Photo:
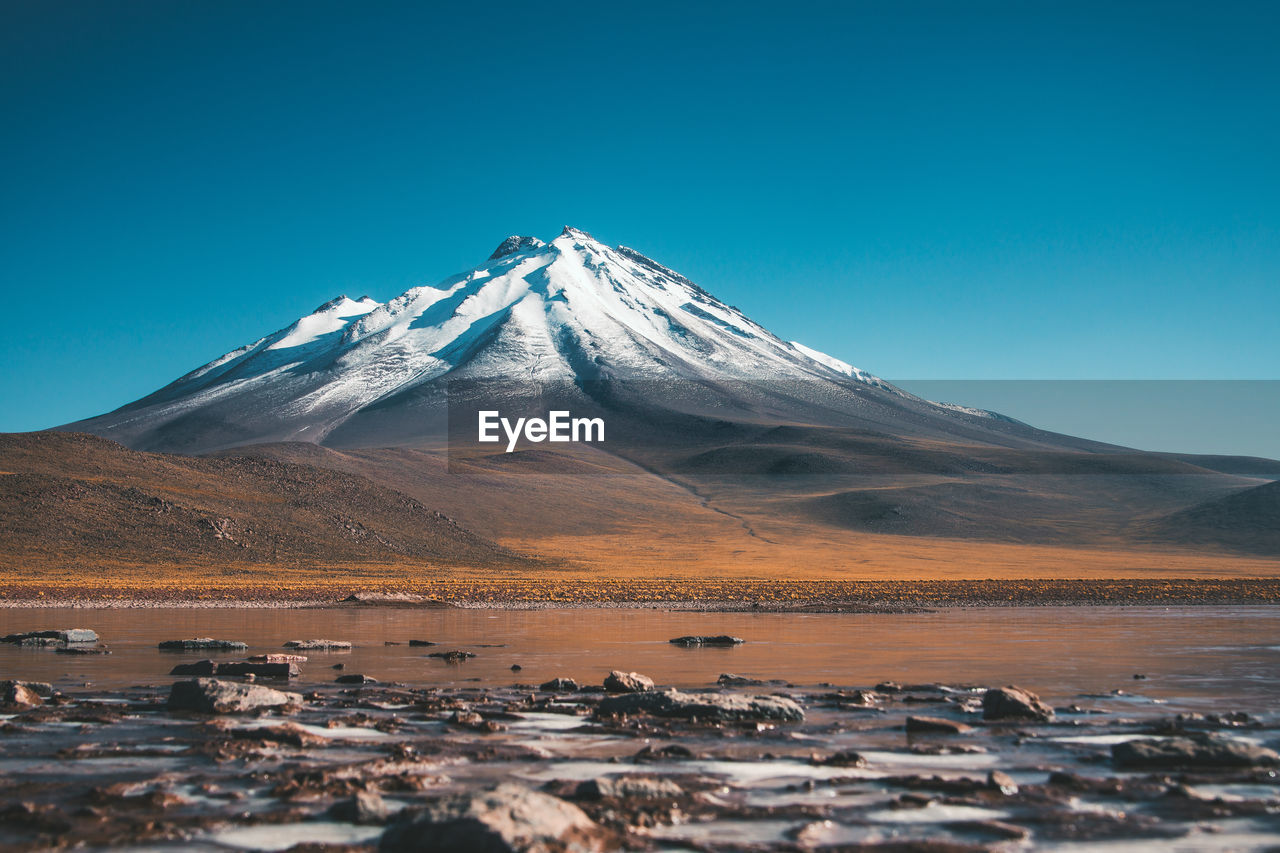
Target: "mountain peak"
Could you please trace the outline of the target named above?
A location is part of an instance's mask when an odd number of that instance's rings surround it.
[[[519,235],[510,235],[498,246],[490,256],[488,260],[493,260],[521,252],[533,250],[543,247],[545,243],[536,237]]]
[[[574,237],[578,237],[593,241],[596,239],[588,232],[571,226],[565,225],[560,236],[564,237],[567,236]]]

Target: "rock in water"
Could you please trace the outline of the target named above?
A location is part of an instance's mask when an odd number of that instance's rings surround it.
[[[668,641],[672,644],[688,647],[703,646],[719,646],[723,647],[734,646],[745,643],[743,639],[727,635],[699,636],[681,636]]]
[[[183,710],[219,714],[252,712],[261,710],[276,709],[287,713],[300,707],[303,700],[300,694],[281,691],[254,684],[244,684],[205,678],[198,678],[193,680],[174,682],[167,705],[170,710]]]
[[[351,642],[322,639],[313,639],[309,640],[292,640],[285,643],[283,647],[303,651],[323,651],[350,650],[352,646]]]
[[[958,722],[942,718],[909,716],[906,720],[905,727],[908,734],[926,734],[949,735],[960,734],[971,731],[971,726]]]
[[[804,711],[796,702],[786,697],[730,694],[695,694],[670,690],[663,692],[651,692],[633,693],[606,698],[597,707],[597,716],[648,714],[653,716],[718,721],[799,721],[804,719]]]
[[[1048,721],[1054,718],[1054,711],[1035,694],[1014,686],[1000,688],[992,688],[987,691],[983,699],[983,719],[991,721],[1014,720]]]
[[[392,825],[383,835],[378,849],[387,853],[406,853],[429,850],[452,851],[476,851],[480,853],[584,853],[616,849],[618,845],[578,807],[557,798],[514,783],[504,783],[486,792],[461,794],[436,802],[410,819]]]
[[[63,643],[98,643],[99,637],[94,630],[80,628],[57,629],[27,632],[7,635],[0,639],[0,643],[21,644],[29,640],[50,640]]]
[[[9,680],[0,683],[0,706],[11,709],[18,709],[34,707],[43,704],[43,699],[32,686],[20,681]]]
[[[717,683],[724,686],[759,686],[765,684],[764,680],[741,676],[731,673],[721,673],[717,679]]]
[[[621,671],[612,671],[604,680],[603,685],[605,690],[612,693],[634,693],[651,691],[655,688],[653,680],[641,674],[635,672],[625,673]]]
[[[193,639],[162,641],[157,648],[163,650],[186,651],[238,651],[247,649],[247,643],[236,641],[220,640],[212,638],[191,638]]]
[[[364,674],[348,674],[339,676],[334,681],[340,684],[377,684],[377,679]]]
[[[468,652],[460,650],[451,650],[449,651],[428,653],[428,657],[441,659],[449,663],[459,663],[471,658],[477,657],[475,653]]]
[[[1112,748],[1112,759],[1118,767],[1134,769],[1217,768],[1245,768],[1280,764],[1280,755],[1270,749],[1253,744],[1227,740],[1179,738],[1168,738],[1157,740],[1137,740],[1114,744]]]
[[[329,810],[329,815],[336,820],[363,825],[385,823],[391,813],[383,798],[376,792],[358,791],[352,798],[335,803]]]
[[[276,663],[240,661],[230,662],[219,662],[211,660],[203,660],[198,662],[177,665],[171,670],[170,675],[223,676],[246,676],[282,678],[294,678],[301,674],[297,664],[284,662]]]
[[[574,679],[561,677],[557,677],[541,684],[539,689],[543,691],[554,692],[575,692],[580,688]]]
[[[677,798],[683,796],[684,791],[678,784],[667,779],[646,776],[625,775],[617,777],[603,777],[583,782],[578,785],[574,794],[576,799],[597,800],[605,798],[620,799],[658,799]]]

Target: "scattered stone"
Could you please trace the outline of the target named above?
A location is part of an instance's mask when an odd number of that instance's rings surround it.
[[[16,644],[25,647],[53,647],[63,645],[63,641],[53,637],[25,637]]]
[[[517,664],[513,664],[510,668],[510,671],[515,672],[519,672],[523,669],[521,665]]]
[[[648,744],[633,755],[632,760],[638,763],[661,762],[673,760],[692,760],[698,757],[691,749],[679,744],[670,744],[664,747],[656,748]]]
[[[988,788],[998,791],[1003,795],[1010,796],[1017,794],[1019,790],[1018,786],[1014,780],[1007,774],[999,770],[993,770],[989,772],[986,783]]]
[[[810,762],[816,765],[857,768],[865,767],[867,763],[865,757],[855,751],[846,750],[824,757],[813,755]]]
[[[553,851],[601,851],[616,848],[604,831],[575,805],[515,783],[504,783],[488,791],[461,794],[437,801],[413,817],[391,825],[382,837],[378,849],[387,853],[415,853],[422,850],[472,850],[487,853],[549,853]]]
[[[407,642],[410,647],[425,647],[438,645],[434,642],[425,640],[412,640],[412,639]]]
[[[988,689],[983,699],[983,719],[988,721],[1019,720],[1050,721],[1054,716],[1053,709],[1040,700],[1036,694],[1014,686]]]
[[[909,716],[906,720],[905,727],[907,734],[914,734],[956,735],[972,731],[972,727],[963,723],[942,718]]]
[[[430,599],[417,594],[409,593],[358,591],[341,600],[341,603],[382,604],[425,604],[431,606],[447,606],[444,602],[438,599]]]
[[[198,678],[193,680],[175,682],[172,686],[168,702],[169,710],[183,710],[218,714],[251,712],[272,709],[288,712],[301,706],[302,698],[300,694],[281,691],[259,685],[230,682],[206,678]]]
[[[0,638],[0,643],[20,644],[29,639],[48,639],[56,642],[72,644],[79,643],[96,643],[100,640],[94,629],[72,628],[70,629],[54,629],[10,634]]]
[[[554,692],[576,692],[580,687],[574,679],[561,677],[557,677],[541,684],[539,689],[543,691]]]
[[[240,651],[248,648],[247,643],[236,641],[220,640],[212,638],[195,638],[191,639],[164,641],[159,644],[158,648],[162,650],[189,651]]]
[[[348,674],[339,676],[335,679],[336,683],[345,684],[374,684],[378,683],[376,679],[370,676],[362,674]]]
[[[448,723],[483,733],[492,733],[503,731],[506,727],[492,720],[487,720],[477,712],[465,710],[460,710],[454,712],[448,719]]]
[[[888,681],[877,684],[874,689],[877,693],[894,694],[904,691],[902,685],[896,682]]]
[[[727,635],[703,636],[692,635],[671,639],[669,643],[685,647],[710,646],[728,647],[743,644],[743,639]]]
[[[603,684],[605,691],[613,693],[635,693],[652,691],[655,685],[651,678],[635,672],[627,673],[615,670],[610,673],[604,680]]]
[[[73,645],[71,646],[60,646],[54,649],[55,653],[59,654],[74,655],[108,655],[112,652],[105,646],[90,647]]]
[[[292,640],[285,643],[283,647],[303,651],[340,651],[352,649],[352,643],[345,641],[339,641],[323,639],[312,639],[310,640]]]
[[[331,669],[339,671],[345,670],[347,664],[340,662],[335,664],[331,665]]]
[[[427,656],[444,660],[448,663],[459,663],[471,658],[477,657],[475,653],[459,650],[449,650],[451,651],[429,653]]]
[[[723,721],[771,720],[784,721],[799,721],[804,719],[804,713],[800,706],[792,700],[784,697],[731,694],[703,694],[683,693],[674,689],[663,692],[630,693],[603,699],[597,707],[597,716],[645,714],[661,717]]]
[[[603,777],[582,782],[577,787],[573,797],[580,799],[595,800],[604,799],[665,799],[681,797],[684,793],[683,789],[671,780],[646,776],[625,775],[616,777]]]
[[[296,723],[288,722],[276,725],[250,728],[230,728],[223,726],[216,726],[223,720],[214,720],[216,730],[220,730],[238,740],[255,740],[290,746],[301,749],[329,746],[329,739],[308,731]]]
[[[221,676],[246,676],[280,678],[293,678],[300,675],[300,668],[294,663],[221,662],[206,659],[197,662],[177,665],[170,671],[170,675]]]
[[[247,658],[248,661],[256,663],[306,663],[308,660],[307,656],[290,654],[276,653],[269,653],[251,656]]]
[[[0,706],[9,709],[16,709],[33,707],[43,704],[43,700],[40,694],[28,684],[20,681],[12,680],[0,681]]]
[[[1201,740],[1177,737],[1154,740],[1136,740],[1113,744],[1112,759],[1118,767],[1133,769],[1156,769],[1272,766],[1280,763],[1280,755],[1273,750],[1250,743],[1206,738]]]
[[[765,684],[763,680],[746,677],[730,673],[723,673],[717,678],[717,683],[724,686],[757,686]]]
[[[389,807],[378,793],[370,791],[357,791],[352,798],[338,801],[329,810],[329,816],[335,820],[363,825],[375,825],[385,823],[391,814]]]
[[[1144,674],[1137,673],[1132,676],[1134,680],[1147,680],[1148,676]]]

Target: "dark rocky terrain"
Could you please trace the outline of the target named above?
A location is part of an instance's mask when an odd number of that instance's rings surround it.
[[[559,678],[545,683],[435,687],[377,682],[375,673],[334,673],[341,651],[287,656],[302,667],[281,678],[167,678],[165,654],[155,650],[155,679],[126,689],[103,690],[81,683],[0,682],[0,845],[15,851],[110,847],[138,849],[456,850],[765,850],[994,851],[1115,842],[1130,850],[1191,849],[1264,850],[1280,833],[1276,713],[1243,712],[1228,704],[1207,713],[1144,698],[1140,674],[1126,687],[1049,704],[1022,687],[962,683],[795,684],[722,675],[716,684],[656,685],[638,673],[614,672],[599,687]]]

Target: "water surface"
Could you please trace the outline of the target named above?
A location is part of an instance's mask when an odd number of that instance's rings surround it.
[[[0,677],[113,687],[163,680],[174,664],[209,657],[237,659],[246,654],[277,652],[290,639],[326,638],[353,642],[354,650],[343,653],[310,653],[299,683],[333,681],[332,665],[413,686],[536,683],[561,675],[597,685],[611,668],[643,672],[663,685],[704,686],[726,672],[799,684],[872,685],[880,681],[1018,684],[1034,689],[1052,701],[1122,689],[1154,699],[1177,698],[1191,706],[1229,703],[1242,710],[1268,710],[1280,695],[1280,607],[1089,607],[948,609],[916,614],[703,613],[641,609],[504,610],[359,608],[331,609],[0,609],[0,634],[45,628],[84,627],[96,629],[113,654],[102,657],[71,657],[46,650],[0,646]],[[247,653],[159,653],[158,642],[198,636],[248,642]],[[736,648],[680,648],[667,641],[684,634],[733,634],[747,641]],[[476,653],[476,658],[454,665],[426,656],[430,652],[457,648]],[[411,638],[439,643],[437,648],[409,647]]]

